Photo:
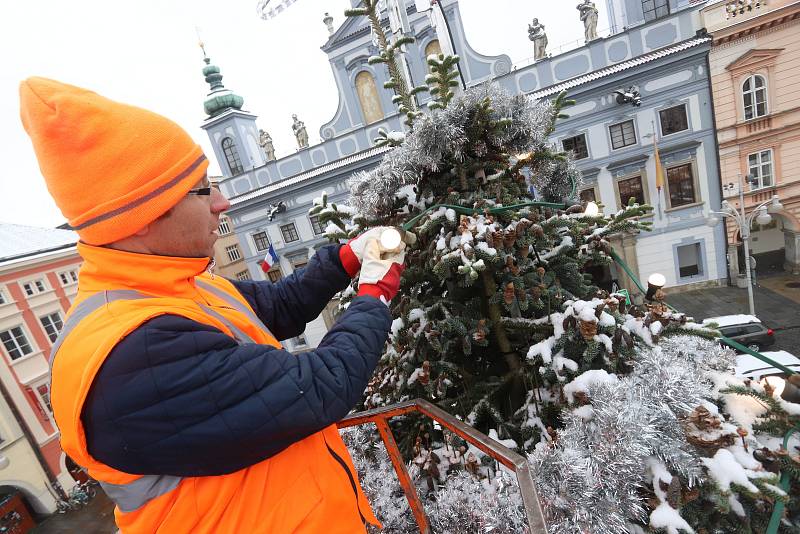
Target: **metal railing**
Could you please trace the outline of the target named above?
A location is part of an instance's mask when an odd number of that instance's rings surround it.
[[[408,471],[388,422],[391,418],[413,412],[417,412],[432,419],[451,432],[457,435],[509,469],[515,472],[517,479],[529,528],[531,534],[547,534],[546,524],[529,464],[527,459],[463,422],[431,403],[423,399],[417,399],[350,415],[338,423],[339,429],[371,423],[375,423],[420,530],[421,534],[429,534],[431,530],[420,498]]]

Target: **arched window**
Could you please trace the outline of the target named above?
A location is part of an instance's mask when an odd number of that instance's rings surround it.
[[[232,138],[227,137],[223,139],[221,144],[223,151],[225,157],[231,173],[231,175],[235,175],[243,173],[244,171],[238,151]]]
[[[767,87],[765,78],[760,75],[752,75],[745,80],[742,87],[745,120],[748,120],[764,116],[768,113],[767,104]]]
[[[429,42],[426,46],[424,51],[425,55],[425,63],[429,73],[430,71],[430,67],[427,63],[427,59],[430,55],[434,55],[438,57],[442,52],[440,44],[438,40],[434,39]]]
[[[365,124],[370,124],[382,120],[384,117],[377,88],[374,77],[368,71],[362,71],[356,76],[355,81],[356,88],[362,111],[364,116]]]

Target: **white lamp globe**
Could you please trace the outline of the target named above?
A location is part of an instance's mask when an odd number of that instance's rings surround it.
[[[656,287],[661,288],[666,285],[666,279],[664,275],[659,273],[653,273],[648,279],[648,284],[652,285]]]
[[[719,217],[718,217],[714,215],[710,215],[706,220],[706,224],[710,227],[715,227],[719,224],[720,220]]]
[[[402,235],[396,228],[390,228],[383,231],[380,237],[380,242],[383,249],[388,250],[392,250],[397,249],[400,245],[402,241]]]
[[[584,214],[590,217],[594,217],[598,216],[600,211],[598,205],[593,201],[588,202],[584,211]]]
[[[769,214],[766,209],[762,208],[757,216],[755,220],[759,225],[764,226],[768,225],[772,221],[772,217]]]

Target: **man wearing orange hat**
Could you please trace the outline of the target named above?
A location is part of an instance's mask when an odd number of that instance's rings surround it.
[[[229,281],[208,272],[220,215],[230,204],[207,180],[207,158],[185,131],[162,115],[112,101],[86,90],[44,78],[31,78],[20,84],[21,118],[32,142],[50,193],[80,239],[78,250],[84,261],[79,274],[79,291],[51,355],[52,404],[64,451],[93,475],[116,504],[115,520],[123,533],[364,533],[366,522],[379,525],[361,490],[352,462],[334,424],[356,405],[380,357],[392,320],[385,304],[398,292],[404,249],[386,250],[379,243],[380,228],[369,232],[348,244],[322,247],[303,269],[277,283]],[[278,340],[299,335],[336,292],[343,290],[360,270],[359,294],[315,350],[294,356],[282,349]]]

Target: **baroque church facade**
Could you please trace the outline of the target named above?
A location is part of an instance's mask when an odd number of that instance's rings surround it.
[[[464,30],[457,0],[440,0],[448,25],[437,33],[427,14],[416,9],[420,1],[405,0],[405,13],[391,13],[382,20],[388,32],[402,28],[416,39],[405,55],[407,74],[415,85],[422,83],[427,73],[426,55],[439,52],[447,38],[461,59],[461,77],[466,88],[492,80],[513,93],[525,93],[537,98],[551,98],[564,89],[577,102],[551,138],[556,147],[573,151],[585,179],[579,196],[602,203],[607,212],[617,211],[631,197],[654,206],[652,233],[616,237],[613,247],[641,280],[656,272],[665,275],[669,288],[687,288],[724,283],[727,276],[724,230],[705,226],[707,212],[718,209],[722,199],[710,82],[707,63],[712,40],[703,33],[699,9],[702,3],[683,0],[607,0],[611,35],[598,37],[575,49],[542,58],[530,64],[514,66],[508,56],[485,56],[470,48]],[[238,239],[240,254],[251,278],[276,280],[305,265],[314,250],[327,242],[320,223],[307,215],[314,199],[326,191],[331,202],[346,203],[349,193],[346,182],[353,173],[376,166],[387,149],[372,145],[380,130],[403,130],[402,123],[391,101],[392,93],[382,87],[387,78],[384,65],[370,66],[367,59],[377,53],[366,20],[352,17],[332,32],[321,50],[328,55],[339,94],[339,104],[331,120],[320,127],[321,142],[276,160],[260,143],[256,116],[242,109],[243,99],[223,86],[220,70],[208,61],[203,73],[212,90],[205,104],[207,117],[203,125],[211,141],[223,175],[218,185],[232,201],[228,215]],[[308,327],[305,334],[287,343],[289,349],[300,350],[317,345],[333,318],[328,311]],[[666,177],[664,187],[656,187],[654,144],[657,140]],[[280,259],[265,276],[259,265],[271,243]],[[637,292],[624,273],[612,269],[609,281]],[[419,94],[419,106],[425,111],[429,96]],[[636,95],[629,101],[619,95]]]

